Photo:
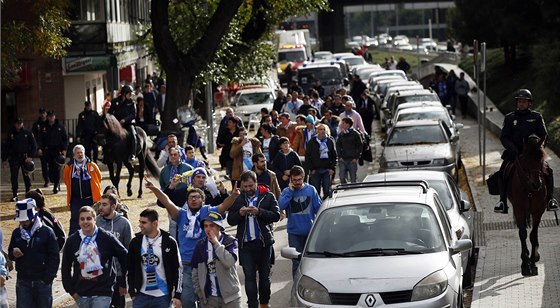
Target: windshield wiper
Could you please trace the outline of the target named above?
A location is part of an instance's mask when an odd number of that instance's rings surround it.
[[[381,248],[372,248],[372,249],[353,251],[344,253],[345,256],[387,256],[398,255],[417,254],[421,254],[424,252],[418,251],[414,251],[406,250],[402,248],[389,248],[385,249]]]
[[[345,254],[338,253],[327,251],[318,252],[312,251],[308,251],[307,254],[312,255],[322,255],[328,257],[345,257]]]

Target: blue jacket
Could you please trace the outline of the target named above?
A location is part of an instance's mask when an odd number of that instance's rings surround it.
[[[19,227],[15,229],[12,234],[8,250],[8,257],[16,262],[17,279],[24,279],[34,281],[41,280],[48,284],[52,283],[57,274],[60,258],[57,239],[52,229],[44,225],[36,231],[31,238],[29,244],[21,237]],[[24,255],[16,259],[13,253],[14,248],[19,248]]]
[[[280,210],[285,211],[288,219],[287,227],[287,231],[289,234],[302,235],[307,236],[309,233],[314,221],[316,215],[322,203],[321,199],[314,186],[304,183],[302,189],[293,190],[288,187],[283,190],[279,199],[279,204]]]

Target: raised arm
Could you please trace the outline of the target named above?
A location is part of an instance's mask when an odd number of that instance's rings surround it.
[[[222,215],[227,211],[228,211],[235,201],[240,194],[240,190],[237,186],[237,182],[236,182],[233,187],[231,194],[218,206],[218,212]]]
[[[178,215],[179,211],[179,209],[162,190],[156,187],[148,178],[149,177],[145,177],[145,187],[153,192],[161,203],[165,207],[172,219],[176,219]]]

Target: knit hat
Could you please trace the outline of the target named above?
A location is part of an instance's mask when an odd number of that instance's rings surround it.
[[[37,218],[38,213],[36,209],[36,204],[35,200],[31,198],[29,198],[16,202],[16,214],[14,218],[15,221],[26,221],[33,220],[36,216]]]
[[[200,174],[204,174],[207,178],[208,176],[208,175],[205,169],[201,167],[198,167],[193,170],[191,177],[191,181],[194,180],[195,176]]]
[[[313,116],[309,115],[308,115],[305,120],[307,123],[315,123],[315,120]]]
[[[220,227],[221,231],[224,231],[225,229],[222,222],[223,218],[219,213],[214,212],[210,211],[206,217],[202,219],[201,223],[202,225],[205,220],[212,222]]]

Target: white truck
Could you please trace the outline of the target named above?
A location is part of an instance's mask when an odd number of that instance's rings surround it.
[[[286,76],[285,71],[286,67],[291,63],[291,70],[294,71],[304,62],[311,59],[312,55],[309,30],[305,29],[299,30],[285,30],[276,32],[276,42],[278,56],[277,65],[278,77],[281,84],[288,84],[291,82],[290,78],[296,75]]]

